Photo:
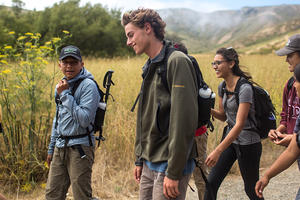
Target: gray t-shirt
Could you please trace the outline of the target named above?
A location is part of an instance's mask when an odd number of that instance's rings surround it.
[[[259,134],[254,131],[255,129],[255,117],[255,112],[253,100],[253,92],[252,88],[250,84],[245,83],[240,86],[239,95],[239,103],[244,103],[246,102],[251,104],[251,106],[249,112],[248,117],[245,122],[244,127],[243,129],[239,135],[233,143],[243,145],[247,145],[256,143],[260,142],[260,138]],[[223,98],[223,102],[222,102],[225,112],[227,118],[227,122],[231,128],[235,125],[238,108],[235,95],[230,96],[232,97],[227,98],[227,95],[224,91],[224,96],[222,97],[222,86],[223,82],[219,85],[218,89],[218,93],[220,97]],[[226,135],[227,135],[230,130],[231,129],[228,129]],[[249,120],[249,117],[251,117],[251,120]]]

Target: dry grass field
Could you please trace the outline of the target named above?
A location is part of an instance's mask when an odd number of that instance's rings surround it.
[[[94,59],[84,58],[86,68],[94,75],[100,86],[102,86],[103,76],[108,69],[114,70],[113,79],[115,85],[111,89],[111,93],[115,99],[114,103],[111,98],[108,104],[104,128],[104,137],[106,137],[106,141],[101,143],[100,147],[96,151],[96,155],[92,180],[94,195],[102,199],[135,199],[137,196],[138,186],[133,179],[134,155],[135,128],[136,110],[133,114],[130,110],[139,91],[141,80],[141,68],[147,59],[145,56],[130,58],[98,59]],[[247,66],[244,70],[250,72],[256,82],[265,88],[270,94],[279,116],[281,109],[282,93],[284,84],[291,75],[284,57],[280,57],[273,55],[241,55],[240,60],[241,65]],[[200,55],[194,55],[198,61],[202,72],[207,83],[216,91],[221,80],[215,77],[215,73],[210,64],[213,60],[214,54],[206,55],[202,54]],[[267,140],[263,140],[263,154],[261,162],[261,167],[266,167],[271,164],[283,149],[272,144]],[[224,124],[215,121],[215,131],[209,134],[208,151],[211,151],[219,141]],[[43,194],[44,190],[42,186],[41,188],[29,195],[16,197],[14,193],[10,199],[43,199]],[[232,169],[232,173],[238,173],[236,166]]]

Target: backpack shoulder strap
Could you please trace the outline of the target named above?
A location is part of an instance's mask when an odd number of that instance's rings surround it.
[[[81,78],[79,79],[76,81],[75,81],[73,86],[71,90],[71,93],[73,97],[77,89],[80,84],[85,78]]]
[[[162,80],[162,82],[164,86],[170,94],[170,90],[168,85],[167,76],[167,64],[169,57],[172,53],[172,52],[176,50],[171,44],[167,44],[166,48],[165,49],[165,55],[162,61],[158,63],[162,66],[161,67],[157,69],[157,72],[160,76]],[[141,94],[140,92],[137,96],[135,101],[131,109],[131,112],[133,112],[139,100]],[[145,69],[147,70],[143,72],[142,77],[144,79],[146,75],[148,69]]]
[[[295,81],[293,76],[288,80],[287,85],[287,91],[289,92],[292,88],[294,81]]]
[[[222,99],[224,96],[226,88],[226,85],[225,81],[223,81],[221,87],[221,93]]]
[[[174,51],[178,51],[175,48],[170,45],[167,45],[165,51],[165,55],[162,61],[163,64],[162,67],[158,69],[158,73],[161,77],[162,78],[162,82],[165,87],[168,91],[169,93],[170,91],[170,90],[167,79],[167,63],[170,56]]]
[[[198,87],[201,88],[206,87],[207,89],[208,85],[205,82],[201,71],[198,63],[196,59],[195,58],[195,57],[188,55],[187,55],[188,57],[191,61],[193,65],[194,69],[196,73]]]
[[[238,106],[239,104],[239,93],[241,85],[245,84],[246,83],[251,85],[252,87],[252,84],[246,79],[240,77],[236,84],[234,92],[237,104]]]
[[[75,82],[74,83],[74,84],[71,90],[72,95],[73,97],[77,89],[80,84],[85,78],[81,78],[79,79]],[[96,80],[95,80],[91,78],[87,78],[91,80],[95,83],[95,84],[99,93],[101,99],[99,100],[102,101],[105,94],[100,88]]]
[[[58,94],[55,94],[55,102],[57,107],[56,111],[56,115],[55,128],[56,129],[58,125],[58,121],[59,109],[58,105],[62,103],[61,102]],[[84,79],[84,78],[80,79],[79,79],[75,82],[74,83],[73,88],[72,86],[71,93],[73,97],[77,89],[80,84]]]

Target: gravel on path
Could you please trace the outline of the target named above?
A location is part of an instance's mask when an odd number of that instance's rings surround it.
[[[268,185],[265,189],[263,193],[265,200],[294,200],[298,190],[300,186],[300,173],[296,161],[292,166],[283,172],[271,179]],[[217,200],[249,200],[244,191],[244,187],[242,177],[238,175],[228,175],[223,182],[218,192],[218,196]],[[192,192],[190,188],[188,188],[186,200],[198,200],[197,192]],[[192,188],[196,189],[196,187],[191,179],[190,184]],[[261,169],[261,176],[263,175],[266,169]]]

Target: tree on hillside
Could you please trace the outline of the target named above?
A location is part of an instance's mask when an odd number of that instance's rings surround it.
[[[25,3],[21,0],[12,0],[12,8],[14,12],[17,16],[22,12],[22,10],[25,5]]]
[[[68,0],[70,1],[57,3],[51,8],[46,8],[46,10],[39,15],[36,26],[39,32],[45,36],[44,40],[47,40],[52,37],[59,36],[62,30],[68,30],[73,36],[66,42],[79,46],[86,55],[111,57],[114,56],[121,56],[132,51],[126,47],[126,39],[124,31],[120,21],[121,13],[119,10],[115,10],[109,11],[100,4],[92,5],[88,3],[83,7],[79,7],[80,0]]]

